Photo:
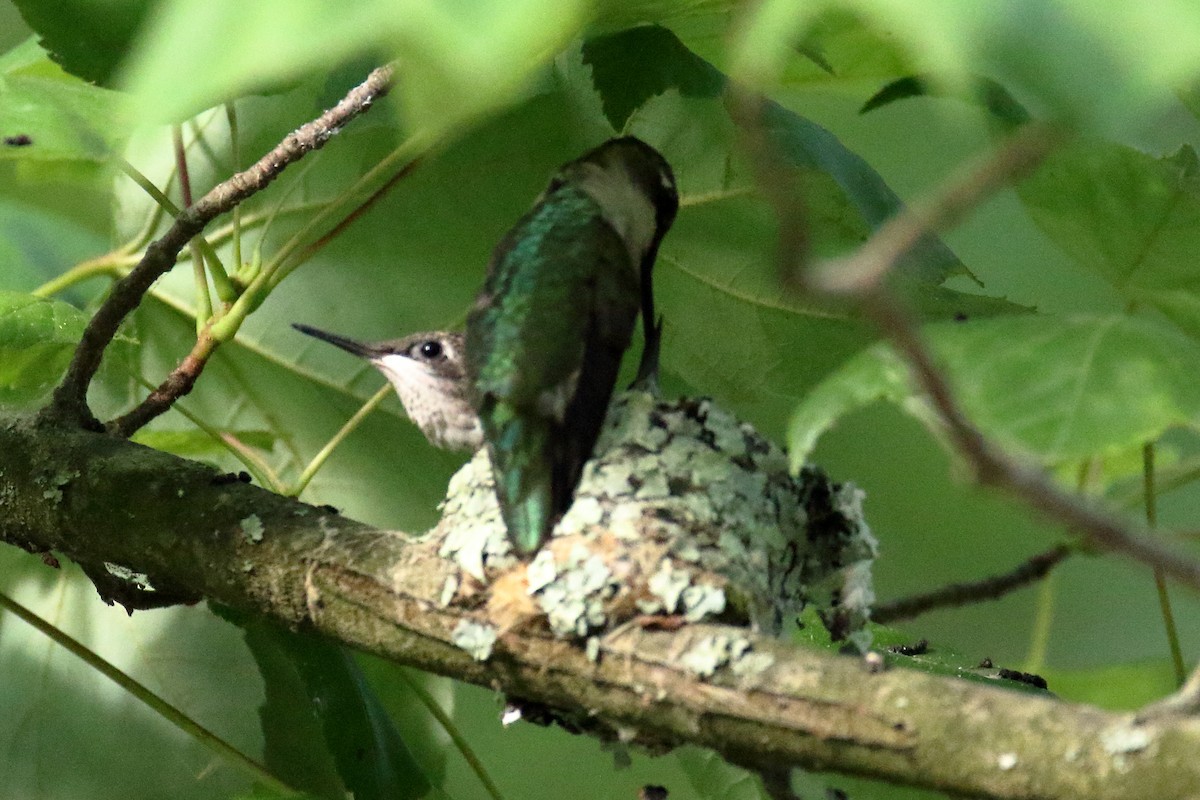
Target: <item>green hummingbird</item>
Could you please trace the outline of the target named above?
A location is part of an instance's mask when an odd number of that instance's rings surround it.
[[[510,541],[521,556],[536,552],[567,508],[599,434],[640,307],[647,341],[638,378],[647,378],[656,367],[659,327],[654,318],[651,272],[661,240],[671,226],[679,205],[673,171],[658,151],[634,137],[612,139],[559,169],[535,204],[502,239],[490,259],[486,281],[467,319],[464,363],[472,403],[479,416],[494,475],[498,501]]]

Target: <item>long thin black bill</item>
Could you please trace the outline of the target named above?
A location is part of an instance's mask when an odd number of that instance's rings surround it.
[[[379,355],[374,346],[331,333],[303,324],[293,323],[292,327],[305,334],[327,342],[355,355],[370,359]]]

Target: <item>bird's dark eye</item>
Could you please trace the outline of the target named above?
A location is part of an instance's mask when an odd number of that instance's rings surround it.
[[[430,340],[421,343],[418,347],[418,351],[422,357],[429,359],[434,359],[440,357],[443,352],[443,347],[438,341]]]

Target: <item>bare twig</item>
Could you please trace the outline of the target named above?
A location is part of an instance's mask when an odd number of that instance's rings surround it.
[[[190,392],[218,343],[203,330],[191,351],[157,388],[132,410],[108,423],[105,427],[112,432],[127,438],[156,417],[168,410],[176,400]]]
[[[1004,142],[994,151],[948,179],[941,190],[925,200],[911,205],[884,224],[850,257],[831,261],[815,266],[806,280],[817,291],[835,294],[860,294],[879,284],[892,268],[924,238],[938,230],[955,224],[995,191],[1033,171],[1042,160],[1063,141],[1064,135],[1059,129],[1032,123]]]
[[[1073,548],[1063,543],[1053,548],[1030,558],[1009,572],[972,582],[950,584],[930,592],[906,597],[876,606],[871,613],[872,621],[884,624],[915,617],[932,610],[998,599],[1006,594],[1041,579],[1073,552]]]
[[[1021,463],[1000,449],[969,421],[959,406],[944,376],[935,364],[914,323],[887,290],[878,286],[865,290],[861,298],[864,310],[874,320],[909,367],[915,384],[927,397],[944,426],[950,441],[974,472],[978,483],[1004,490],[1022,499],[1030,506],[1102,548],[1119,552],[1153,567],[1189,586],[1200,591],[1200,564],[1164,546],[1152,537],[1125,524],[1107,512],[1057,487],[1043,470]]]
[[[418,157],[410,160],[399,169],[383,184],[328,231],[303,249],[294,260],[299,263],[303,263],[315,255],[343,232],[354,222],[360,218],[401,181],[420,165],[422,159]]]
[[[1043,471],[1017,461],[984,436],[965,416],[910,316],[884,280],[891,270],[914,246],[938,227],[957,221],[997,189],[1033,170],[1064,139],[1061,131],[1041,125],[1028,125],[988,156],[950,180],[926,201],[916,203],[885,224],[850,258],[809,268],[810,276],[800,282],[808,291],[856,299],[909,367],[917,388],[926,395],[946,430],[951,443],[973,470],[979,483],[1006,491],[1100,547],[1118,552],[1156,568],[1187,585],[1200,590],[1200,563],[1164,547],[1142,531],[1133,529],[1102,510],[1059,489]],[[757,114],[740,114],[739,123],[752,129],[744,134],[747,148],[759,174],[771,174],[779,159],[765,134],[761,102],[753,106],[742,100],[742,107],[757,109]],[[774,204],[783,230],[791,224],[784,217],[798,206],[781,195],[777,181],[763,188],[768,200]],[[787,276],[797,255],[784,252],[781,257],[781,272]]]
[[[124,319],[139,303],[154,281],[173,266],[181,249],[213,219],[267,186],[290,164],[323,145],[347,123],[366,110],[390,89],[393,71],[389,65],[374,70],[365,81],[350,91],[339,103],[316,119],[298,128],[255,164],[218,185],[179,215],[166,233],[148,246],[139,264],[119,282],[89,322],[69,367],[51,402],[42,413],[43,420],[97,429],[101,427],[86,404],[87,389],[98,368],[104,351]]]

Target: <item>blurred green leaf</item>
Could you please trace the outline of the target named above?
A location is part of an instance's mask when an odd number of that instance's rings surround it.
[[[523,0],[501,4],[463,3],[449,5],[433,0],[368,0],[348,5],[330,4],[321,0],[262,0],[249,4],[233,0],[168,0],[130,62],[124,83],[147,113],[157,120],[174,120],[235,97],[312,72],[324,71],[346,60],[368,54],[381,62],[396,58],[400,67],[396,91],[402,98],[411,128],[435,134],[447,132],[455,124],[509,104],[527,85],[531,77],[571,40],[585,22],[585,1]],[[179,82],[179,74],[188,74],[190,80]]]
[[[779,155],[791,165],[807,171],[814,171],[833,180],[869,228],[873,230],[903,209],[903,203],[883,179],[863,158],[846,147],[831,132],[777,104],[768,102],[764,109],[763,124]],[[902,277],[937,284],[952,276],[969,274],[958,259],[937,237],[925,237],[904,256],[896,270]]]
[[[1158,319],[1120,315],[1066,318],[1032,315],[929,325],[922,330],[957,392],[960,404],[969,417],[986,433],[1049,464],[1107,453],[1154,440],[1172,426],[1194,426],[1200,418],[1200,345]],[[929,418],[929,409],[912,395],[906,367],[889,348],[875,346],[848,363],[801,402],[792,417],[788,438],[793,464],[800,465],[822,433],[846,413],[881,399],[897,403],[920,418]]]
[[[709,751],[690,747],[679,749],[675,757],[690,782],[696,797],[702,800],[764,800],[768,797],[758,777],[744,770],[730,765],[717,755]]]
[[[1054,691],[1065,699],[1076,702],[1093,704],[1113,711],[1130,711],[1138,709],[1175,691],[1177,687],[1173,665],[1168,659],[1135,663],[1118,663],[1090,669],[1077,670],[1049,669],[1043,672]]]
[[[351,656],[344,648],[316,637],[299,635],[265,623],[247,620],[242,622],[250,649],[258,664],[267,688],[266,702],[261,711],[268,767],[316,795],[336,799],[348,792],[359,800],[424,797],[431,787]]]
[[[228,449],[203,431],[195,430],[141,430],[133,436],[133,440],[143,445],[184,457],[195,458],[224,454]],[[277,438],[271,432],[262,430],[237,430],[222,432],[236,438],[248,446],[262,450],[270,450]]]
[[[752,86],[770,88],[778,83],[796,57],[795,48],[830,13],[850,13],[860,18],[865,26],[887,34],[914,64],[911,72],[932,74],[940,84],[960,90],[970,85],[972,75],[988,75],[1023,97],[1034,98],[1030,106],[1038,116],[1071,120],[1097,132],[1127,131],[1142,124],[1145,116],[1175,101],[1168,87],[1194,79],[1200,69],[1200,52],[1191,44],[1200,34],[1200,9],[1185,0],[1154,4],[1120,0],[1100,5],[1084,0],[1048,4],[1037,0],[1005,0],[989,3],[944,3],[939,0],[829,0],[807,3],[770,0],[751,10],[733,45],[732,75]]]
[[[85,227],[79,220],[6,197],[0,197],[0,263],[4,276],[3,288],[20,289],[32,289],[61,272],[68,266],[100,252],[106,243],[103,238]]]
[[[929,96],[951,97],[983,108],[992,116],[1009,127],[1015,127],[1030,121],[1031,117],[1027,110],[998,82],[982,76],[975,76],[968,91],[953,95],[946,92],[935,82],[921,76],[906,76],[884,86],[863,104],[861,113],[867,113],[897,101],[914,97]]]
[[[6,55],[4,63],[10,68],[0,70],[0,134],[6,142],[0,146],[0,159],[17,159],[35,161],[105,161],[116,151],[128,135],[128,122],[125,98],[117,93],[100,88],[63,72],[43,55],[31,61],[31,52],[27,42]],[[18,147],[13,141],[24,142]]]
[[[42,397],[54,384],[65,369],[86,324],[86,318],[81,312],[66,303],[0,290],[0,405],[26,405]]]
[[[1120,145],[1093,141],[1081,143],[1051,155],[1039,170],[1019,187],[1019,194],[1035,222],[1070,256],[1108,281],[1130,302],[1151,305],[1164,313],[1194,337],[1200,337],[1200,270],[1196,269],[1196,253],[1200,251],[1200,169],[1195,152],[1188,146],[1163,159]]]
[[[83,80],[107,86],[115,71],[130,50],[141,25],[161,4],[161,0],[13,0],[27,24],[39,34],[43,46],[64,69]]]

